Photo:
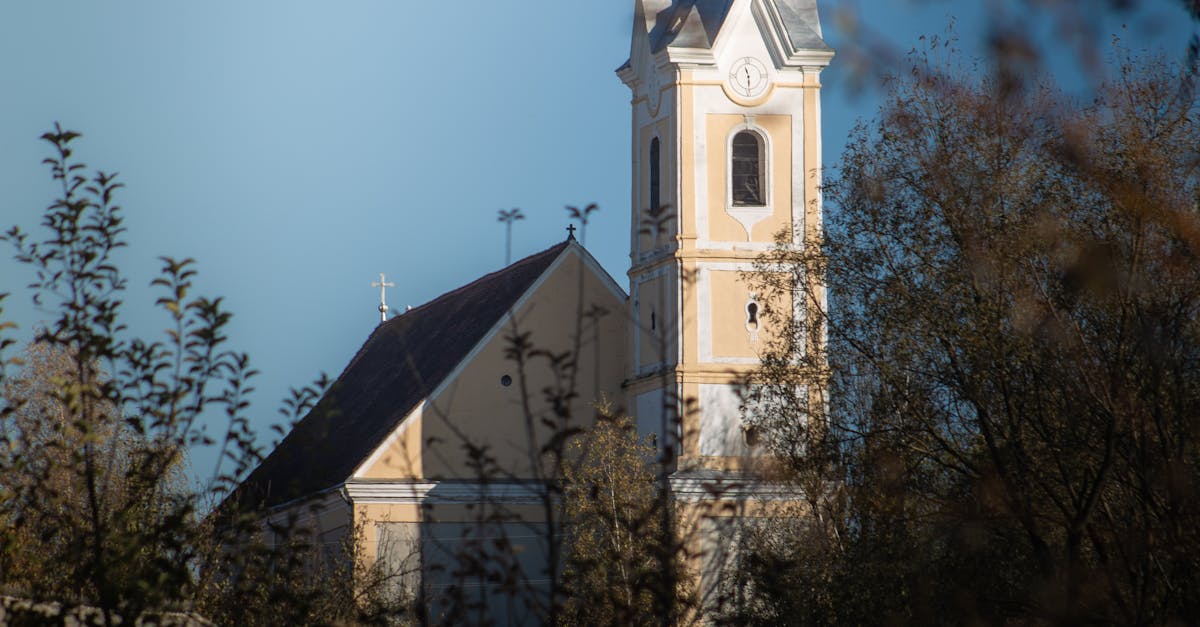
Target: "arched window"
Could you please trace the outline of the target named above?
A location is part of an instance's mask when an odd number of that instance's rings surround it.
[[[651,140],[650,147],[649,158],[650,210],[656,212],[661,207],[660,178],[660,139],[656,137]]]
[[[763,175],[763,158],[762,139],[753,131],[741,131],[735,135],[732,141],[731,172],[732,200],[733,206],[765,206]]]

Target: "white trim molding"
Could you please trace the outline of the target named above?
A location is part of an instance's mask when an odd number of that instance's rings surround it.
[[[769,133],[754,122],[754,115],[745,115],[744,122],[732,128],[726,138],[726,148],[725,171],[726,189],[725,212],[739,222],[746,231],[746,242],[753,242],[753,226],[772,215],[774,198],[772,164],[773,146]],[[760,139],[759,161],[760,177],[764,193],[763,206],[738,206],[733,203],[733,139],[743,132],[750,132]]]
[[[681,334],[679,313],[671,307],[678,299],[676,280],[677,270],[674,265],[665,264],[653,270],[636,275],[632,280],[630,299],[633,304],[633,318],[631,322],[633,338],[633,353],[632,358],[635,365],[635,378],[661,370],[669,363],[676,365],[679,361],[677,353]],[[642,334],[650,331],[641,327],[642,302],[639,295],[641,286],[661,278],[664,282],[659,296],[664,300],[660,304],[664,311],[654,311],[659,318],[655,330],[666,339],[666,353],[658,356],[658,360],[647,364],[641,364]],[[675,312],[676,320],[662,319],[668,311]]]
[[[755,477],[739,473],[689,473],[685,471],[669,476],[671,493],[677,501],[686,502],[725,501],[798,501],[804,498],[804,492],[800,487],[788,484],[762,481]]]
[[[744,364],[750,365],[761,363],[758,357],[720,357],[714,355],[713,342],[713,322],[712,309],[714,305],[712,292],[711,271],[740,272],[753,272],[757,270],[753,261],[737,263],[727,262],[697,262],[696,292],[698,347],[698,359],[699,363]]]
[[[357,504],[475,504],[479,503],[528,504],[544,503],[548,493],[543,485],[536,482],[508,481],[486,482],[466,481],[415,480],[349,481],[342,486],[342,491],[347,501]]]

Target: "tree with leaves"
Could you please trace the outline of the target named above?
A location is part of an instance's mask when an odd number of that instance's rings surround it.
[[[42,137],[54,146],[55,155],[46,160],[62,193],[42,218],[49,237],[37,243],[15,227],[4,236],[16,246],[18,259],[36,270],[35,301],[58,315],[37,333],[32,354],[45,356],[15,382],[5,382],[7,412],[4,418],[0,471],[7,483],[3,507],[12,522],[2,540],[7,558],[17,550],[21,533],[38,535],[57,574],[54,580],[11,581],[35,586],[28,592],[89,603],[99,608],[108,624],[118,616],[137,616],[181,598],[190,580],[190,521],[195,515],[195,499],[176,489],[179,461],[197,437],[194,423],[205,405],[227,391],[207,382],[241,377],[236,357],[220,351],[220,328],[228,318],[215,300],[185,300],[191,274],[188,262],[165,261],[164,276],[155,282],[167,292],[160,301],[176,323],[168,343],[123,340],[119,296],[125,285],[112,257],[124,244],[122,218],[114,197],[121,186],[113,175],[98,171],[90,176],[72,157],[71,145],[79,134],[58,128]]]
[[[127,466],[138,452],[138,441],[128,424],[118,418],[110,405],[102,409],[106,417],[93,425],[74,420],[63,401],[62,386],[71,381],[73,359],[64,350],[42,343],[31,344],[24,353],[20,374],[5,381],[3,396],[13,404],[13,411],[0,425],[6,437],[5,482],[11,496],[22,495],[22,499],[4,499],[4,517],[12,526],[12,535],[6,538],[2,572],[10,591],[40,597],[79,596],[62,575],[61,561],[77,549],[75,535],[88,524],[89,493],[85,473],[79,473],[77,454],[90,445],[106,466],[106,475],[99,488],[103,501],[130,502],[127,491],[138,487],[120,480],[131,469]],[[175,497],[185,491],[183,470],[178,461],[164,472],[164,493]],[[131,520],[156,520],[165,513],[157,502],[143,502],[144,509]],[[36,509],[23,498],[38,499]]]
[[[759,280],[780,290],[807,285],[800,277],[825,276],[832,302],[808,327],[827,327],[831,378],[810,380],[829,400],[828,412],[777,394],[763,426],[799,478],[824,476],[840,488],[822,493],[829,517],[811,534],[786,525],[764,534],[747,568],[759,594],[740,619],[778,624],[999,624],[1181,624],[1200,613],[1200,507],[1200,322],[1200,115],[1195,90],[1196,69],[1117,52],[1117,73],[1083,106],[1048,86],[1001,73],[977,77],[961,68],[940,41],[913,58],[912,72],[895,80],[876,122],[859,127],[825,193],[832,206],[825,242],[818,250],[780,249],[764,260],[765,267],[791,266],[796,276],[760,273]],[[816,418],[828,429],[822,437],[796,437],[794,426]],[[767,363],[793,364],[802,331]]]
[[[262,457],[247,418],[250,369],[248,356],[226,349],[224,330],[230,318],[220,300],[193,296],[194,262],[164,258],[161,273],[152,283],[162,293],[157,302],[170,323],[163,340],[133,338],[122,322],[124,279],[113,255],[125,245],[122,211],[116,200],[121,185],[113,174],[89,171],[72,154],[80,134],[58,127],[42,136],[54,149],[47,160],[60,194],[44,213],[42,240],[14,227],[2,237],[14,245],[18,260],[32,269],[36,279],[29,285],[35,303],[52,313],[21,359],[3,358],[0,370],[0,594],[17,596],[63,616],[76,612],[92,613],[105,625],[203,605],[243,624],[275,624],[282,606],[296,622],[326,622],[380,614],[369,599],[357,599],[354,584],[371,579],[347,577],[339,569],[309,569],[324,555],[292,520],[276,521],[270,543],[263,536],[264,512],[225,510],[221,516],[204,516]],[[190,448],[215,445],[223,462],[207,483],[197,486],[186,483],[181,467]],[[297,390],[288,408],[298,416],[321,394],[315,388]],[[201,419],[223,414],[228,424],[219,442],[204,434]],[[0,349],[11,349],[14,340],[0,335]],[[12,606],[5,620],[24,620]],[[321,585],[336,578],[348,582],[340,587]],[[12,323],[0,321],[0,334],[13,329]],[[270,603],[243,603],[250,598],[270,599]],[[49,615],[29,615],[35,623]]]
[[[655,607],[663,597],[674,599],[680,610],[687,606],[687,590],[674,583],[687,579],[678,575],[683,562],[680,548],[664,544],[672,535],[664,532],[662,510],[670,507],[669,498],[656,481],[655,462],[656,448],[649,438],[639,438],[631,419],[604,409],[595,425],[568,445],[572,463],[566,466],[564,504],[566,566],[563,575],[566,597],[563,625],[656,625],[661,618]],[[664,575],[671,570],[677,573],[673,578]]]

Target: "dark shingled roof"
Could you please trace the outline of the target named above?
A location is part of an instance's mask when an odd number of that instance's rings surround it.
[[[734,0],[681,0],[660,12],[650,33],[651,50],[656,53],[669,45],[682,47],[711,48]]]
[[[645,19],[650,30],[648,36],[651,52],[657,53],[666,48],[688,48],[711,49],[721,29],[726,22],[734,0],[646,0],[644,7],[647,12]],[[832,50],[822,38],[817,4],[817,0],[768,0],[778,13],[779,22],[794,50]],[[617,71],[630,67],[631,60],[627,60]]]
[[[237,490],[235,501],[246,507],[278,505],[340,485],[452,371],[569,245],[569,240],[517,262],[379,325],[317,406],[305,416]]]

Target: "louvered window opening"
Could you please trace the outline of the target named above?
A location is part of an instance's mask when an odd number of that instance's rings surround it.
[[[761,140],[756,134],[749,131],[742,131],[733,137],[732,150],[732,200],[734,206],[765,206],[763,195],[762,158]]]

